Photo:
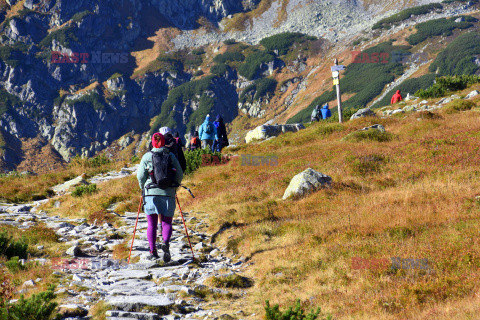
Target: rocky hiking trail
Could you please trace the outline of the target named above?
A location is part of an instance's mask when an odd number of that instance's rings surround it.
[[[236,277],[250,283],[251,281],[236,274],[243,271],[247,265],[244,258],[233,261],[225,256],[225,250],[210,246],[212,237],[202,231],[207,224],[184,211],[184,215],[197,260],[193,261],[181,217],[177,209],[174,220],[173,233],[170,248],[172,259],[168,264],[164,264],[162,258],[155,261],[149,260],[149,248],[146,236],[147,221],[144,212],[140,213],[130,264],[113,258],[113,248],[127,240],[130,248],[137,212],[127,212],[123,215],[117,215],[121,222],[119,228],[115,228],[110,224],[106,223],[102,225],[88,224],[85,219],[70,219],[57,216],[50,216],[37,208],[44,200],[24,205],[0,204],[0,223],[12,225],[21,229],[29,228],[42,222],[57,233],[60,241],[66,243],[69,248],[61,258],[46,259],[42,258],[33,259],[42,264],[51,265],[54,273],[60,280],[55,293],[61,297],[58,309],[65,319],[95,319],[88,311],[101,300],[107,305],[106,318],[111,320],[142,319],[148,320],[159,319],[240,319],[244,314],[242,310],[230,315],[225,314],[218,309],[219,301],[207,301],[206,296],[240,297],[246,294],[244,290],[213,288],[209,286],[209,279],[224,279]],[[93,177],[90,182],[103,183],[136,173],[136,167]],[[30,286],[34,286],[43,279],[28,280]],[[157,247],[161,242],[161,234],[157,241]],[[38,250],[44,249],[39,245]],[[19,292],[26,292],[26,288]]]

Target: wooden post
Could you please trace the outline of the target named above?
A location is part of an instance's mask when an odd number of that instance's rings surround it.
[[[336,82],[336,87],[337,99],[338,107],[339,123],[342,123],[343,121],[343,116],[341,102],[341,94],[339,82],[339,77],[338,77]],[[336,66],[338,66],[338,59],[335,59],[334,64]]]

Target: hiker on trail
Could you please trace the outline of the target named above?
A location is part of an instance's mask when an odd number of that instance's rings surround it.
[[[392,105],[403,100],[403,99],[400,93],[400,90],[397,90],[395,94],[393,95],[391,99],[391,103]]]
[[[172,233],[172,223],[176,205],[175,201],[176,189],[181,183],[183,176],[183,172],[179,162],[174,155],[165,148],[165,139],[163,135],[159,133],[155,133],[152,138],[153,149],[142,157],[137,173],[137,177],[139,185],[142,190],[144,202],[144,210],[147,216],[148,224],[147,231],[150,253],[150,257],[155,259],[159,258],[156,247],[157,227],[160,216],[163,242],[161,246],[163,253],[163,259],[166,264],[171,259],[169,245]]]
[[[225,124],[221,115],[217,115],[216,120],[214,123],[215,126],[217,131],[217,140],[216,138],[213,144],[213,151],[221,152],[222,148],[228,146],[229,144]]]
[[[173,135],[173,136],[175,139],[177,143],[182,149],[182,151],[185,147],[185,142],[184,144],[183,139],[181,139],[178,131],[176,131]]]
[[[202,148],[204,149],[208,148],[212,150],[213,142],[216,139],[218,139],[217,132],[217,130],[214,125],[211,121],[210,119],[210,115],[207,115],[199,130],[199,136],[202,143]]]
[[[164,136],[165,140],[165,147],[172,153],[173,153],[179,162],[183,172],[185,172],[186,168],[186,160],[181,145],[179,144],[177,139],[172,135],[171,130],[169,127],[163,127],[158,131]]]
[[[321,118],[321,110],[319,105],[317,105],[314,109],[311,116],[311,122],[318,122]]]
[[[325,120],[331,117],[332,115],[330,110],[328,104],[326,104],[322,107],[321,111],[321,115],[324,120]]]
[[[190,141],[190,150],[195,150],[201,148],[201,144],[198,131],[195,131],[193,136]]]

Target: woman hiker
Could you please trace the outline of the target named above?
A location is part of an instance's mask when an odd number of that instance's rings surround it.
[[[147,230],[147,234],[150,250],[150,257],[155,259],[159,258],[156,247],[157,227],[160,217],[163,242],[161,246],[163,253],[163,259],[166,264],[171,260],[169,245],[172,233],[172,223],[176,205],[175,201],[176,191],[176,187],[168,187],[164,189],[157,187],[147,187],[153,182],[152,178],[153,168],[153,153],[160,153],[167,154],[170,158],[169,164],[173,165],[174,175],[174,185],[180,185],[183,177],[183,171],[177,159],[165,146],[165,139],[163,135],[159,133],[155,133],[152,138],[152,143],[153,149],[142,157],[137,173],[137,177],[140,187],[143,191],[144,201],[144,210],[147,216],[148,223]]]

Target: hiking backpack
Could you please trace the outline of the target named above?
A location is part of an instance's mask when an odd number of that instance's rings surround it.
[[[153,169],[150,175],[153,182],[147,186],[147,189],[156,188],[165,189],[173,186],[175,182],[175,178],[176,170],[173,165],[171,157],[169,152],[152,152],[152,161]]]
[[[212,134],[214,131],[214,125],[212,123],[208,122],[205,128],[205,133],[208,134]]]
[[[196,148],[198,147],[200,143],[199,142],[199,138],[197,137],[193,137],[191,140],[191,146],[192,148]]]

